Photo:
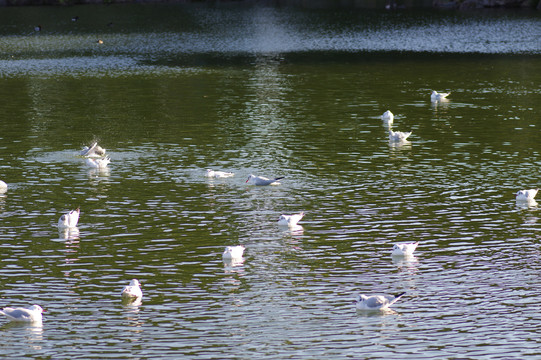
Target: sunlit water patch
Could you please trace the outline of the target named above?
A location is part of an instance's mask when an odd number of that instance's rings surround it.
[[[82,28],[65,23],[45,26],[41,32],[30,33],[10,24],[13,19],[6,20],[0,43],[3,55],[0,64],[0,75],[5,76],[43,75],[48,76],[63,74],[74,76],[118,76],[123,73],[160,73],[172,67],[193,67],[201,63],[216,64],[233,61],[253,62],[257,56],[277,56],[282,57],[310,53],[346,53],[359,54],[374,52],[392,53],[401,52],[451,54],[538,54],[540,48],[537,36],[537,18],[527,13],[507,14],[484,16],[477,14],[447,12],[435,13],[417,11],[391,12],[365,11],[361,12],[319,11],[305,11],[262,7],[210,9],[180,6],[145,7],[145,21],[133,27],[129,23],[107,28],[101,22],[87,23]],[[129,13],[135,18],[141,15],[142,7],[126,7],[121,9],[122,17]],[[182,21],[172,21],[171,16],[176,12]]]

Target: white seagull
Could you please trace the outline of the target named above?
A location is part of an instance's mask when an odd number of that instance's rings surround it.
[[[451,94],[449,93],[439,93],[436,91],[432,91],[431,96],[431,100],[432,102],[436,102],[446,99],[444,100],[448,100],[445,98]]]
[[[283,214],[279,217],[278,221],[278,225],[293,227],[295,227],[300,220],[305,216],[304,212],[301,212],[297,214],[287,215]]]
[[[419,243],[418,240],[417,242],[411,243],[402,243],[394,244],[392,252],[392,256],[412,256]]]
[[[101,157],[105,156],[105,154],[106,150],[101,147],[96,143],[98,142],[94,142],[90,147],[86,146],[81,150],[80,154],[81,156],[90,157]]]
[[[234,259],[238,259],[242,258],[245,247],[241,245],[236,245],[238,246],[227,246],[224,251],[222,255],[223,259],[226,260]]]
[[[5,193],[7,191],[8,187],[8,186],[4,181],[0,180],[0,194]]]
[[[15,308],[7,307],[0,310],[0,314],[4,315],[10,320],[16,322],[24,322],[28,323],[37,322],[42,322],[42,313],[44,310],[38,305],[33,305],[28,308]]]
[[[276,185],[281,184],[277,181],[284,178],[285,177],[279,177],[272,179],[264,178],[266,177],[257,176],[250,174],[246,182],[246,183],[250,182],[250,184],[258,186],[272,185]]]
[[[210,178],[223,178],[230,177],[234,176],[234,173],[231,172],[217,171],[211,169],[207,169],[206,172],[206,176]]]
[[[61,228],[71,228],[76,227],[79,219],[80,212],[80,208],[75,209],[61,216],[58,222],[58,227]]]
[[[367,296],[363,294],[360,295],[358,301],[356,302],[356,306],[357,310],[388,310],[390,306],[396,302],[401,296],[405,294],[405,292],[395,295],[373,295]]]
[[[393,123],[394,119],[394,114],[389,110],[385,111],[381,117],[381,118],[386,124],[390,126]]]
[[[539,189],[531,189],[527,190],[521,190],[519,191],[515,194],[517,202],[518,201],[533,201]]]
[[[410,132],[404,132],[396,131],[389,130],[389,140],[392,142],[402,142],[407,140],[407,138],[412,134],[411,130]]]
[[[140,282],[136,279],[132,279],[128,285],[124,287],[121,293],[121,297],[126,300],[136,300],[142,298],[143,294],[141,289],[140,286]]]
[[[105,169],[110,162],[110,158],[109,157],[105,157],[105,158],[98,159],[88,158],[85,159],[86,165],[92,168],[101,169]]]

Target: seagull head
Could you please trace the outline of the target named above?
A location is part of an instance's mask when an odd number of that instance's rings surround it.
[[[247,184],[248,182],[249,181],[253,178],[256,177],[252,174],[251,173],[246,181]]]
[[[46,312],[41,306],[37,305],[31,305],[33,306],[29,307],[29,310],[34,311],[36,311],[40,313]]]

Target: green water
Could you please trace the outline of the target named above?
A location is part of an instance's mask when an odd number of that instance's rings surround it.
[[[536,359],[540,354],[535,336],[540,318],[537,303],[539,270],[538,207],[514,202],[517,190],[538,187],[541,62],[535,36],[536,13],[474,14],[416,12],[329,12],[266,8],[131,6],[2,9],[0,27],[0,177],[9,187],[0,197],[0,307],[37,304],[46,309],[43,326],[13,325],[2,319],[0,354],[7,358],[249,358],[419,358]],[[395,313],[358,314],[353,303],[359,293],[401,293],[407,294],[393,306]],[[112,159],[106,171],[88,169],[78,152],[96,139]],[[134,277],[142,281],[144,296],[140,306],[124,306],[119,292]],[[392,144],[380,116],[388,108],[395,114],[393,130],[413,131],[408,143]],[[77,230],[66,234],[55,226],[61,214],[79,206],[82,212]],[[420,241],[414,259],[394,259],[389,255],[394,242]],[[244,261],[236,267],[221,261],[225,245],[245,245]],[[285,177],[279,186],[255,187],[244,183],[249,174]],[[306,212],[300,228],[284,229],[276,224],[280,213]],[[206,179],[206,168],[234,171],[234,178]],[[432,104],[430,91],[451,92],[448,102]],[[454,32],[440,32],[437,41],[424,35],[451,28]],[[43,25],[40,34],[32,31],[35,23]]]

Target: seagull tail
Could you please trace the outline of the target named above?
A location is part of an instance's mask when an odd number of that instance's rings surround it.
[[[280,180],[286,177],[284,177],[284,176],[282,177],[277,177],[273,180],[276,181]]]
[[[399,300],[399,298],[405,294],[407,293],[405,292],[401,292],[403,293],[400,293],[396,295],[393,295],[396,297],[386,306],[388,307],[392,305],[397,301]]]

